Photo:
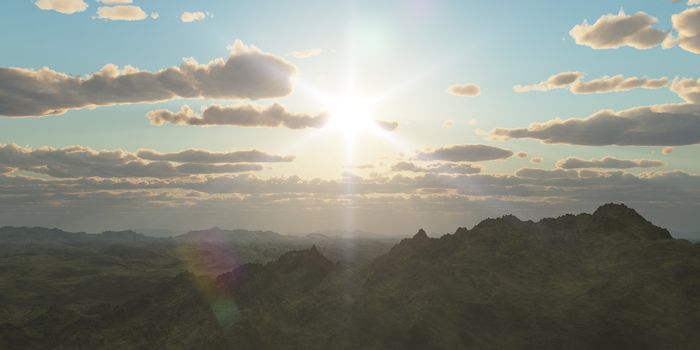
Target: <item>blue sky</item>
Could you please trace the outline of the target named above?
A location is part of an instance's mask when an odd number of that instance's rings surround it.
[[[0,67],[36,70],[42,68],[83,78],[100,70],[105,64],[128,65],[152,72],[180,64],[189,56],[201,63],[228,56],[227,47],[238,39],[297,67],[290,94],[258,100],[188,98],[71,109],[60,115],[0,117],[0,144],[16,144],[28,152],[45,146],[60,149],[75,145],[98,151],[153,149],[163,153],[202,148],[215,153],[254,149],[273,154],[294,155],[295,161],[270,165],[251,175],[262,181],[297,176],[302,180],[340,181],[351,170],[365,184],[385,181],[378,178],[432,176],[418,172],[408,174],[392,171],[390,165],[404,160],[420,164],[413,156],[418,152],[457,145],[485,145],[524,153],[528,156],[470,162],[483,168],[480,176],[514,176],[522,167],[556,171],[557,161],[570,157],[588,159],[658,160],[665,165],[652,168],[603,169],[641,177],[650,172],[665,173],[680,171],[694,179],[700,168],[698,144],[666,145],[590,146],[566,143],[547,144],[532,138],[496,140],[488,134],[495,128],[527,128],[529,123],[571,118],[584,118],[602,109],[621,110],[642,106],[683,103],[683,99],[667,87],[580,95],[563,88],[545,92],[515,93],[514,85],[534,84],[560,72],[581,71],[585,80],[621,74],[625,77],[667,78],[682,77],[697,79],[697,54],[680,47],[639,49],[626,45],[608,50],[577,44],[568,31],[585,20],[592,24],[605,14],[618,14],[621,8],[629,15],[642,11],[659,20],[652,27],[676,35],[670,16],[693,9],[681,1],[591,1],[581,2],[535,1],[488,2],[478,1],[265,1],[132,1],[147,14],[158,12],[158,19],[123,21],[94,18],[98,8],[111,6],[87,0],[88,9],[71,14],[41,9],[31,0],[0,4],[0,30],[5,34],[0,52]],[[591,210],[600,200],[627,201],[673,229],[692,230],[700,228],[667,212],[676,206],[687,206],[678,213],[694,213],[684,202],[652,204],[654,198],[586,195],[585,200],[522,197],[515,193],[472,193],[467,196],[459,185],[444,190],[446,201],[421,196],[426,188],[417,187],[401,192],[314,194],[313,198],[287,193],[286,204],[299,199],[299,208],[266,208],[273,212],[289,211],[287,219],[277,221],[217,219],[214,213],[226,212],[226,203],[219,203],[216,191],[204,191],[210,200],[193,201],[196,213],[217,201],[212,220],[191,223],[192,227],[212,223],[228,226],[304,231],[342,226],[378,231],[409,230],[419,219],[394,228],[377,222],[398,212],[362,216],[389,194],[397,198],[421,197],[426,208],[410,206],[425,227],[448,231],[457,225],[467,226],[486,215],[499,215],[519,207],[520,215],[529,218],[559,214],[563,210]],[[353,136],[352,150],[348,150],[346,130],[293,130],[281,127],[150,125],[146,114],[157,109],[177,110],[186,103],[196,111],[211,104],[234,105],[249,103],[265,107],[278,102],[294,113],[320,114],[330,107],[311,92],[333,97],[344,97],[348,80],[355,80],[355,94],[369,98],[390,93],[372,107],[372,118],[398,122],[398,128],[385,137],[363,132]],[[89,230],[115,228],[131,217],[142,227],[169,227],[167,220],[148,221],[126,213],[87,222],[75,212],[82,204],[62,197],[51,208],[36,204],[43,212],[72,213],[62,220],[46,219],[42,224]],[[305,205],[321,199],[332,203],[334,212],[357,215],[357,220],[304,220]],[[486,201],[471,215],[457,209],[446,218],[434,213],[463,194],[465,202]],[[13,196],[0,197],[15,214],[4,218],[11,224],[33,224],[24,209],[12,205]],[[446,92],[450,85],[471,83],[481,87],[476,97],[455,96]],[[10,176],[47,177],[5,162],[13,170],[0,181],[10,193]],[[164,213],[162,205],[145,199],[138,202],[145,212]],[[203,12],[205,19],[185,24],[179,17],[186,11]],[[289,53],[320,48],[320,55],[299,59]],[[260,203],[235,203],[241,218]],[[442,182],[470,181],[467,177],[454,179],[442,173]],[[652,185],[683,190],[678,183]],[[0,95],[14,88],[0,84]],[[367,165],[366,169],[350,169],[348,165]],[[349,197],[365,204],[346,204]],[[667,146],[674,146],[670,154],[660,152]],[[243,175],[197,174],[206,177]],[[542,163],[532,163],[532,157],[543,157]],[[442,127],[447,120],[452,121],[452,128]],[[176,209],[186,213],[192,206]],[[576,191],[575,186],[561,191]]]

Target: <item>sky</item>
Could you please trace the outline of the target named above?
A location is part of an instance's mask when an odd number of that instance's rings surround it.
[[[0,3],[0,31],[5,33],[0,50],[0,225],[43,226],[90,232],[121,229],[186,231],[214,226],[299,233],[338,229],[409,235],[421,228],[438,235],[474,225],[485,218],[513,214],[524,220],[590,211],[607,202],[626,203],[657,224],[678,232],[700,231],[696,218],[700,211],[700,85],[696,67],[700,57],[700,9],[694,1],[515,1],[499,2],[424,0],[398,1],[356,1],[17,0]]]

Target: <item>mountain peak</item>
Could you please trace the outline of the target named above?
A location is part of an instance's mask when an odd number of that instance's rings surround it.
[[[421,228],[413,237],[413,239],[420,240],[428,239],[429,238],[424,230]]]
[[[633,209],[628,207],[622,203],[607,203],[597,208],[593,215],[599,217],[618,217],[616,218],[625,217],[642,217]]]
[[[672,237],[667,230],[654,225],[648,221],[635,210],[628,207],[624,204],[607,203],[599,207],[593,214],[593,218],[597,225],[607,230],[622,232],[637,238],[654,240],[657,239],[671,239]]]

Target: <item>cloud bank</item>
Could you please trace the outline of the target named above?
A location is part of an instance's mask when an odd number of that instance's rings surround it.
[[[440,162],[432,163],[422,166],[412,162],[403,161],[392,165],[390,170],[396,172],[406,171],[407,172],[442,174],[475,174],[479,173],[484,169],[480,166],[467,163],[448,163]]]
[[[292,64],[281,58],[236,41],[227,60],[217,59],[203,65],[190,58],[178,67],[171,67],[155,72],[141,71],[128,65],[122,69],[110,64],[99,71],[86,77],[76,77],[54,71],[46,67],[38,70],[19,68],[0,68],[0,116],[40,116],[62,114],[68,110],[120,104],[166,101],[181,98],[200,98],[233,100],[270,98],[288,95],[292,90],[292,78],[297,70]]]
[[[620,145],[625,146],[676,146],[696,144],[700,143],[700,105],[692,104],[667,104],[661,105],[638,107],[620,111],[602,110],[582,119],[575,118],[563,120],[556,119],[541,123],[534,123],[526,128],[497,128],[491,131],[491,137],[503,140],[526,138],[538,139],[545,143],[557,143],[594,146]]]
[[[611,157],[605,157],[601,159],[597,159],[585,160],[573,157],[568,158],[557,161],[556,166],[562,169],[582,169],[586,168],[603,169],[619,169],[642,168],[647,168],[660,167],[665,165],[665,163],[661,161],[644,159],[632,160],[619,159]]]
[[[205,107],[200,115],[194,112],[189,106],[185,105],[177,112],[162,109],[149,112],[147,116],[153,125],[162,125],[166,123],[180,125],[208,126],[223,125],[245,127],[284,127],[292,129],[320,128],[325,125],[329,117],[325,113],[316,115],[293,113],[280,104],[275,103],[266,107],[246,104],[235,106],[222,106],[216,105]]]
[[[562,72],[551,76],[545,81],[529,85],[518,85],[514,86],[514,91],[520,93],[535,91],[546,91],[567,88],[574,94],[589,94],[628,91],[637,88],[652,89],[656,89],[664,87],[668,85],[668,78],[664,77],[657,79],[630,77],[626,78],[622,75],[606,76],[588,81],[582,80],[584,74],[580,72]]]
[[[120,150],[98,151],[83,146],[75,146],[57,149],[49,147],[33,149],[12,144],[0,145],[0,168],[12,169],[60,178],[100,177],[105,178],[138,178],[142,177],[161,178],[169,178],[193,175],[234,173],[263,170],[261,165],[253,163],[268,162],[289,162],[295,158],[272,155],[256,150],[224,153],[209,152],[202,150],[187,150],[177,153],[165,154],[150,150],[145,150],[135,153]]]

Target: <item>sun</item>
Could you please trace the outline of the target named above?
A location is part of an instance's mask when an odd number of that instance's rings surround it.
[[[353,94],[349,94],[335,98],[330,98],[325,102],[329,111],[329,120],[325,128],[334,129],[340,129],[346,136],[351,137],[362,131],[370,131],[378,126],[372,117],[372,105],[371,101],[359,97]]]

